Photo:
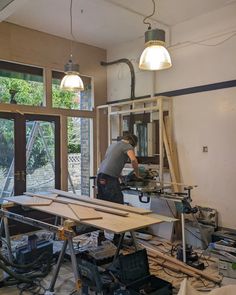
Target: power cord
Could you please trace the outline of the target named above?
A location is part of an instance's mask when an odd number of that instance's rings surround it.
[[[32,263],[26,265],[22,265],[10,262],[5,257],[0,254],[0,268],[10,276],[0,282],[0,287],[4,286],[8,286],[17,285],[17,287],[20,291],[20,295],[25,293],[27,290],[27,294],[38,295],[43,295],[46,291],[42,285],[40,279],[48,275],[51,269],[51,261],[44,258],[48,256],[48,252],[44,252]],[[13,268],[24,270],[24,273],[19,274],[11,269]],[[45,261],[43,264],[42,262],[43,257]]]
[[[20,290],[19,295],[23,295],[24,293],[29,294],[29,293],[33,295],[44,295],[46,291],[46,290],[42,285],[41,280],[35,280],[30,283],[21,283],[17,285],[17,288]]]

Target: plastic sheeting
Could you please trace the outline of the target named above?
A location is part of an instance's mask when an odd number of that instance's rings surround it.
[[[186,279],[184,279],[181,284],[180,289],[178,293],[178,295],[201,295],[204,293],[196,291],[191,285],[189,281]],[[227,286],[226,286],[212,290],[211,292],[207,293],[207,295],[235,295],[236,293],[236,285],[229,285]]]

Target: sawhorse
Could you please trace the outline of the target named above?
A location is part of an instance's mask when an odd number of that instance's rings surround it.
[[[67,246],[69,246],[70,253],[72,265],[72,269],[75,277],[76,289],[79,290],[80,288],[80,283],[77,266],[76,258],[73,245],[73,238],[75,235],[74,231],[67,226],[57,226],[53,225],[37,220],[27,217],[14,213],[12,213],[6,210],[0,209],[0,216],[4,224],[6,240],[9,246],[11,245],[10,237],[8,227],[8,219],[14,220],[34,226],[53,232],[58,234],[59,238],[64,240],[62,248],[55,268],[50,285],[48,289],[45,293],[45,295],[51,295],[55,294],[54,289],[59,272],[66,252]],[[10,259],[12,259],[11,249],[9,247],[8,251]]]

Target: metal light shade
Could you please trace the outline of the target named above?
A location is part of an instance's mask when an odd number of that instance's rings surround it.
[[[65,71],[66,75],[63,78],[60,85],[60,88],[63,90],[71,91],[76,92],[83,91],[84,89],[83,81],[82,80],[79,75],[79,65],[77,64],[73,64],[72,60],[68,60],[70,61],[65,65]]]
[[[139,68],[143,70],[158,70],[167,69],[171,67],[172,66],[171,59],[169,53],[165,47],[165,33],[163,30],[155,29],[153,30],[149,30],[145,32],[145,43],[146,47],[143,52],[140,58],[139,64]]]

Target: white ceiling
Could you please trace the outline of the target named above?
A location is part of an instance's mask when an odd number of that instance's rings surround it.
[[[144,32],[148,27],[142,23],[143,17],[149,15],[152,11],[153,7],[152,0],[73,0],[73,35],[77,41],[104,48],[108,48],[116,44],[136,39],[143,36]],[[71,39],[70,30],[70,0],[14,0],[15,6],[15,10],[5,15],[5,21],[66,38]],[[155,26],[163,28],[166,26],[170,27],[176,24],[209,12],[219,9],[236,1],[236,0],[156,0],[156,12],[151,21],[154,28]],[[3,20],[4,9],[0,14],[0,20]]]

